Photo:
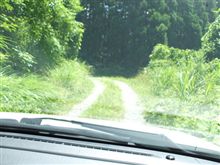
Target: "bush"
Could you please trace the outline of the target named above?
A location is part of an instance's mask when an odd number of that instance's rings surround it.
[[[8,55],[6,54],[4,54],[0,52],[0,66],[2,67],[6,62],[8,58]]]
[[[188,100],[193,98],[194,96],[203,98],[203,101],[214,101],[214,93],[215,87],[219,81],[219,64],[220,64],[219,60],[215,60],[210,62],[205,61],[204,53],[202,51],[186,50],[182,50],[174,48],[159,44],[154,49],[150,57],[151,60],[148,69],[153,82],[153,90],[155,94],[159,95],[163,95],[167,93],[177,96],[181,99]]]
[[[210,25],[207,33],[203,36],[202,41],[202,48],[204,51],[208,59],[212,60],[212,59],[216,58],[220,58],[220,15],[219,15],[214,22]]]
[[[150,56],[150,65],[153,65],[159,61],[169,62],[175,64],[176,65],[187,63],[189,61],[200,62],[200,61],[204,62],[204,55],[202,51],[196,51],[188,49],[184,50],[179,49],[171,47],[169,47],[166,45],[159,44],[154,47],[154,48],[151,55]],[[170,65],[169,63],[167,64]]]
[[[5,36],[1,35],[0,36],[0,53],[1,51],[1,50],[5,50],[7,47],[7,45],[6,40],[7,40]]]
[[[67,61],[65,60],[55,68],[49,71],[48,74],[49,80],[53,82],[58,85],[62,86],[66,88],[75,88],[76,91],[77,89],[77,87],[82,85],[83,82],[87,81],[89,74],[89,67],[87,66],[83,63],[79,62],[76,60],[71,60]]]
[[[215,59],[209,62],[209,72],[212,72],[213,73],[213,77],[215,77],[215,83],[218,85],[220,85],[220,59],[216,59],[218,58]]]
[[[12,68],[17,72],[31,72],[33,69],[35,64],[36,64],[35,60],[33,56],[27,52],[24,52],[17,49],[14,49],[14,52],[9,55],[11,56],[8,56],[8,60],[7,60],[6,64],[11,66],[11,68]]]

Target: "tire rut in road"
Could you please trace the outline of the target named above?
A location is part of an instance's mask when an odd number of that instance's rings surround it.
[[[124,122],[132,122],[136,124],[144,124],[145,122],[142,114],[144,109],[138,97],[138,96],[129,85],[123,82],[116,80],[114,80],[114,83],[120,88],[122,92],[122,96],[123,104],[125,109]]]
[[[98,98],[103,92],[105,89],[105,85],[99,80],[95,79],[91,79],[94,85],[94,88],[90,95],[84,100],[80,103],[74,106],[73,107],[69,113],[68,116],[74,117],[78,117],[92,105],[95,103]]]

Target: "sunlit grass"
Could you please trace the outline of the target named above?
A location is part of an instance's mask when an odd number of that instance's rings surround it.
[[[147,72],[143,72],[133,78],[127,79],[121,79],[129,84],[137,93],[140,97],[143,106],[145,111],[143,115],[147,123],[155,124],[155,125],[167,127],[173,129],[180,129],[190,133],[196,134],[198,136],[202,137],[220,144],[216,139],[216,135],[220,134],[220,128],[218,124],[218,116],[220,116],[220,108],[218,103],[212,104],[214,103],[202,103],[195,99],[201,99],[192,95],[193,99],[189,101],[185,100],[182,100],[169,92],[164,91],[164,95],[157,95],[153,89],[155,84],[151,81],[150,77]],[[220,99],[220,95],[216,91],[218,99]]]
[[[0,103],[0,111],[5,112],[18,112],[31,113],[54,114],[63,114],[67,113],[74,104],[79,102],[85,98],[91,91],[92,87],[92,82],[88,79],[89,72],[84,65],[76,61],[68,61],[70,62],[65,62],[56,68],[50,71],[47,76],[34,75],[20,76],[13,75],[9,76],[3,75],[0,78]]]

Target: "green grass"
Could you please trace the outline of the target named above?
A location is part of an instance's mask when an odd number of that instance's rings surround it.
[[[144,113],[145,119],[146,121],[154,124],[171,127],[186,129],[190,130],[194,130],[205,133],[220,135],[220,128],[215,120],[208,120],[196,118],[196,116],[186,116],[179,114],[168,114],[160,112],[145,111],[145,115]]]
[[[207,61],[203,52],[204,51],[184,50],[174,48],[158,44],[160,45],[155,46],[150,58],[150,62],[149,64],[142,73],[132,79],[128,79],[127,81],[136,91],[141,97],[145,110],[144,114],[146,121],[155,124],[177,128],[189,129],[190,130],[213,134],[220,134],[220,129],[218,125],[220,113],[220,96],[218,90],[220,70],[220,60],[216,59],[211,61]]]
[[[89,79],[89,69],[83,64],[77,61],[65,61],[55,68],[49,71],[46,76],[39,75],[35,75],[31,74],[26,76],[19,76],[13,75],[9,76],[3,75],[0,78],[0,85],[1,83],[0,92],[0,112],[19,112],[30,113],[53,114],[65,114],[74,104],[79,102],[85,98],[90,92],[92,88],[92,83]]]
[[[187,101],[173,96],[168,93],[164,93],[164,95],[158,95],[153,92],[154,85],[149,76],[147,72],[138,74],[135,78],[125,79],[121,79],[129,84],[137,93],[140,97],[142,104],[145,108],[144,117],[147,123],[155,124],[156,125],[163,126],[167,128],[174,129],[183,130],[189,133],[192,133],[209,140],[214,141],[215,136],[220,134],[220,126],[218,126],[218,116],[220,116],[220,108],[218,104],[207,103],[203,104],[199,102]]]
[[[105,119],[118,120],[122,118],[124,114],[123,106],[121,98],[121,93],[120,89],[111,82],[107,80],[106,80],[102,82],[104,82],[106,86],[106,88],[102,95],[99,98],[95,104],[91,106],[91,107],[80,116],[90,118],[97,119]]]

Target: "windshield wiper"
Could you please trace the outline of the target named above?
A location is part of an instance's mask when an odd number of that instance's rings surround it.
[[[166,137],[165,135],[161,134],[156,134],[136,131],[116,128],[114,127],[105,126],[93,124],[77,121],[72,120],[68,120],[57,118],[22,118],[20,122],[24,128],[24,126],[28,126],[32,128],[33,130],[32,126],[38,129],[40,128],[44,130],[48,130],[52,133],[53,132],[58,133],[56,132],[60,132],[71,135],[78,135],[100,139],[113,141],[116,142],[141,147],[147,147],[153,149],[163,149],[167,151],[179,151],[183,152],[183,149],[182,149],[176,144]],[[41,124],[46,120],[57,121],[67,123],[69,123],[81,126],[81,129],[77,128],[53,127]]]
[[[78,128],[72,128],[64,127],[49,125],[41,125],[42,120],[53,120],[67,122],[71,122],[67,120],[58,119],[54,118],[23,118],[19,123],[17,120],[5,119],[0,119],[0,130],[21,132],[37,134],[41,134],[45,135],[71,137],[90,140],[94,140],[99,141],[97,140],[112,142],[116,143],[120,143],[120,144],[128,140],[128,138],[126,137],[120,137],[120,136],[97,130],[92,129]]]
[[[156,149],[177,150],[182,151],[182,150],[179,146],[174,143],[164,135],[160,134],[155,134],[130,130],[123,129],[106,126],[99,125],[82,122],[78,121],[61,119],[57,118],[22,118],[20,122],[12,123],[11,121],[7,122],[2,122],[1,126],[7,126],[15,128],[26,129],[30,129],[30,131],[46,131],[50,133],[51,135],[60,133],[70,135],[75,135],[89,137],[116,142],[122,143],[135,146],[152,148]],[[70,127],[62,127],[50,125],[42,125],[43,121],[45,121],[46,120],[57,121],[67,123],[69,123],[81,126],[80,128]]]

